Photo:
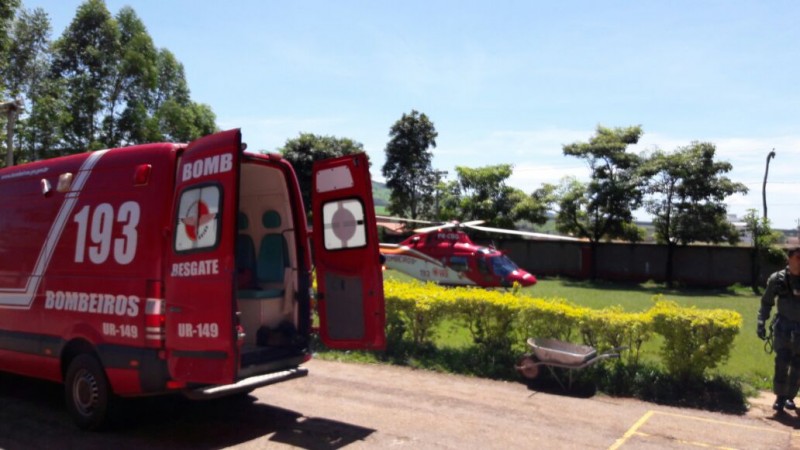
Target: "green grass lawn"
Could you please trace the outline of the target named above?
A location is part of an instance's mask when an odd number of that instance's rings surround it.
[[[598,309],[618,305],[627,311],[635,312],[649,309],[653,303],[653,297],[658,295],[684,306],[693,306],[703,309],[726,309],[735,311],[742,315],[743,320],[742,329],[736,339],[729,360],[718,370],[720,374],[736,377],[752,387],[760,389],[770,389],[774,355],[764,352],[764,343],[756,337],[756,317],[761,299],[748,288],[736,287],[725,289],[667,289],[662,285],[654,283],[632,284],[581,281],[553,278],[540,279],[535,286],[522,289],[525,295],[540,298],[563,298],[575,304]],[[438,331],[437,346],[458,347],[468,345],[471,338],[468,331],[452,323],[447,323]],[[658,361],[659,339],[654,339],[643,348],[642,357],[647,360]],[[406,276],[387,269],[385,273],[386,278],[405,280]]]

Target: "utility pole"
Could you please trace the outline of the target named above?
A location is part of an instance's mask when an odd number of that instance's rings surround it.
[[[766,162],[766,166],[764,178],[762,188],[763,212],[763,218],[767,220],[767,208],[766,191],[766,187],[769,168],[770,160],[773,159],[776,155],[774,147],[771,152],[767,155]]]
[[[6,167],[10,167],[14,165],[13,150],[14,127],[18,111],[21,107],[21,103],[19,99],[11,102],[7,102],[0,104],[0,111],[5,111],[7,116],[7,148]]]

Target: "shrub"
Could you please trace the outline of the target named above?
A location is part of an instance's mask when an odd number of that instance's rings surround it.
[[[438,326],[445,317],[452,313],[452,298],[441,288],[431,283],[423,284],[417,281],[406,283],[394,281],[385,281],[384,290],[386,300],[387,320],[388,327],[387,334],[391,339],[396,340],[408,334],[413,345],[418,347],[424,344],[432,344],[435,337],[435,333]]]
[[[668,372],[680,378],[701,378],[706,370],[715,368],[729,357],[734,338],[738,334],[742,321],[741,315],[733,311],[717,309],[713,310],[699,310],[693,307],[681,307],[674,303],[657,297],[655,306],[647,312],[652,316],[654,331],[665,337],[661,352],[662,362]]]
[[[581,330],[584,342],[600,350],[605,350],[624,347],[623,354],[627,355],[627,362],[632,365],[637,365],[639,360],[639,354],[642,344],[652,337],[653,332],[652,315],[645,313],[628,313],[623,311],[621,307],[617,306],[600,310],[587,310],[582,321]]]
[[[478,345],[510,345],[512,338],[512,329],[520,310],[519,298],[514,295],[498,291],[487,291],[482,289],[468,288],[454,288],[454,310],[456,317],[466,325],[472,335],[474,343]]]
[[[548,300],[525,297],[520,298],[521,307],[516,332],[521,341],[533,336],[570,341],[577,330],[581,321],[588,312],[588,309],[576,306],[563,299],[554,299]]]

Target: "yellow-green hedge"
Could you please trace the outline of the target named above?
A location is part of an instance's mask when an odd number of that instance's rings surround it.
[[[661,353],[662,361],[670,372],[681,375],[700,375],[706,369],[713,369],[729,357],[733,342],[741,327],[742,321],[741,315],[734,311],[718,309],[708,310],[680,307],[673,302],[663,300],[658,297],[655,306],[648,312],[652,316],[654,331],[665,337]]]
[[[715,368],[728,357],[735,337],[741,326],[741,317],[737,312],[725,310],[703,310],[683,307],[657,297],[654,305],[650,310],[640,313],[625,312],[619,306],[596,310],[575,305],[564,299],[542,299],[519,295],[516,290],[505,291],[470,288],[444,288],[432,283],[387,281],[384,288],[389,326],[397,337],[409,340],[415,345],[433,345],[439,325],[446,319],[463,323],[470,332],[476,345],[506,346],[508,351],[524,351],[526,337],[545,337],[574,342],[579,339],[601,351],[624,346],[628,349],[623,353],[629,363],[637,364],[641,345],[657,333],[665,338],[661,353],[662,362],[669,372],[681,375],[702,373],[707,369]]]

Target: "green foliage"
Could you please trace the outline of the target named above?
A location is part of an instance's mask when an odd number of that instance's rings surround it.
[[[182,66],[168,50],[157,49],[144,24],[131,7],[123,7],[114,18],[103,0],[87,0],[78,7],[74,18],[58,39],[50,43],[50,22],[45,10],[20,11],[13,17],[18,2],[5,2],[0,10],[0,28],[0,50],[8,64],[0,64],[3,91],[22,101],[24,108],[15,125],[16,160],[21,162],[78,152],[155,141],[176,141],[187,142],[216,131],[215,117],[210,106],[191,102]],[[2,21],[4,12],[12,13],[13,21]]]
[[[647,313],[627,313],[618,305],[600,310],[587,310],[581,323],[581,328],[584,342],[599,349],[609,349],[625,347],[627,351],[623,352],[627,359],[628,363],[634,366],[638,364],[642,344],[650,339],[653,334],[653,325],[652,316]]]
[[[16,11],[20,5],[20,0],[5,0],[0,3],[0,71],[5,70],[9,63],[7,58],[10,52],[9,50],[12,46],[11,29],[13,25],[13,19]]]
[[[312,168],[314,161],[358,153],[364,151],[363,144],[348,138],[338,138],[331,136],[321,136],[308,133],[302,133],[296,138],[287,140],[283,147],[278,150],[292,165],[297,175],[300,188],[306,208],[309,212],[311,207],[312,175]]]
[[[21,10],[11,24],[9,36],[9,47],[7,51],[6,64],[1,71],[7,93],[12,98],[16,98],[22,94],[29,94],[32,86],[46,75],[46,61],[44,61],[47,50],[50,27],[49,20],[46,13],[40,7],[33,11]]]
[[[656,150],[642,166],[642,176],[648,180],[646,191],[649,197],[645,202],[645,209],[654,215],[655,234],[659,242],[684,245],[694,242],[709,242],[713,243],[726,242],[735,243],[738,238],[738,234],[727,220],[727,209],[724,198],[736,193],[747,193],[746,185],[733,182],[725,176],[733,167],[728,163],[715,161],[715,147],[712,143],[693,142],[691,145],[679,148],[671,154]]]
[[[156,134],[153,140],[164,141],[187,142],[212,133],[217,130],[215,122],[216,118],[210,106],[193,102],[183,106],[175,100],[169,99],[162,104],[159,110],[155,112],[155,130],[151,127],[144,131],[148,135]]]
[[[519,342],[523,342],[530,336],[553,338],[566,341],[571,341],[577,336],[578,325],[589,310],[572,304],[565,299],[555,298],[546,300],[526,297],[524,301],[525,307],[521,309],[516,335]]]
[[[147,110],[153,103],[152,99],[157,79],[157,52],[155,46],[144,25],[131,7],[125,7],[117,14],[116,21],[119,32],[119,54],[116,59],[107,99],[107,112],[103,120],[103,130],[104,142],[109,146],[114,147],[133,142],[143,142],[146,137]]]
[[[424,284],[415,280],[409,283],[386,280],[384,288],[386,297],[387,322],[394,327],[387,334],[396,338],[391,340],[397,342],[397,338],[407,333],[414,347],[433,343],[436,331],[443,320],[448,314],[452,314],[454,297],[438,290],[431,284]]]
[[[716,374],[702,377],[676,378],[656,365],[646,362],[633,366],[618,362],[600,365],[593,367],[591,377],[599,389],[608,394],[618,396],[630,396],[655,403],[724,412],[734,414],[744,414],[749,409],[744,387],[739,380],[726,376]]]
[[[88,149],[94,150],[103,147],[101,133],[105,103],[113,86],[116,59],[120,52],[120,32],[115,21],[102,0],[88,0],[79,6],[75,17],[60,38],[53,43],[54,55],[51,71],[53,76],[63,78],[67,87],[65,94],[71,118],[63,125],[65,144],[73,152],[82,152]]]
[[[548,213],[553,210],[553,206],[556,202],[556,186],[548,183],[544,183],[531,194],[528,198],[514,206],[513,215],[517,220],[528,221],[537,225],[544,225],[549,221]]]
[[[695,308],[680,307],[674,302],[657,299],[655,306],[648,312],[652,317],[654,331],[665,337],[661,353],[661,358],[668,372],[682,378],[701,377],[706,370],[715,368],[728,359],[733,342],[742,325],[742,317],[737,312],[726,310],[699,310]]]
[[[756,252],[757,257],[771,264],[780,264],[785,262],[786,254],[778,245],[782,237],[780,232],[772,230],[769,219],[765,217],[761,217],[755,209],[749,209],[744,219],[745,225],[745,229],[751,234],[753,241],[753,246]]]
[[[590,200],[588,189],[588,184],[580,182],[577,178],[569,176],[562,179],[557,189],[557,194],[559,211],[556,216],[555,220],[557,229],[562,232],[579,236],[584,237],[588,236],[591,231],[590,227],[592,223],[589,210]]]
[[[553,193],[555,188],[547,184],[529,196],[523,191],[506,185],[506,181],[512,174],[512,165],[502,164],[477,168],[456,166],[457,180],[441,187],[443,193],[441,201],[442,211],[439,218],[462,220],[489,220],[492,225],[505,228],[513,228],[516,222],[525,221],[537,224],[544,224],[547,220],[547,213],[554,200]]]
[[[10,47],[7,58],[8,64],[2,67],[1,74],[5,84],[4,88],[9,98],[22,102],[22,107],[18,114],[30,112],[30,123],[38,123],[44,111],[53,104],[45,101],[35,109],[30,99],[39,98],[48,98],[47,89],[51,83],[47,82],[50,23],[46,13],[40,7],[33,11],[21,10],[13,23],[10,36]],[[35,128],[17,120],[15,124],[15,150],[14,161],[24,162],[39,159],[40,149],[29,130]],[[41,130],[38,134],[44,142],[53,128],[50,124],[60,122],[57,116],[42,121]]]
[[[702,377],[707,370],[715,368],[726,361],[742,323],[741,315],[733,311],[717,309],[705,310],[682,307],[659,298],[650,310],[637,313],[624,312],[621,307],[610,307],[598,310],[577,306],[563,299],[544,299],[528,297],[518,293],[470,288],[444,288],[434,284],[408,283],[389,280],[384,284],[389,322],[392,327],[389,331],[395,343],[406,333],[414,347],[433,345],[436,330],[446,319],[462,323],[469,330],[474,345],[486,354],[512,355],[514,351],[524,350],[522,343],[530,336],[554,338],[571,342],[579,333],[583,343],[603,351],[618,348],[630,366],[638,366],[641,347],[657,333],[664,338],[661,358],[668,372],[682,378]]]
[[[458,178],[458,185],[460,196],[460,215],[455,219],[468,220],[481,219],[491,217],[496,225],[505,227],[513,226],[513,220],[509,215],[513,206],[510,201],[510,197],[514,189],[504,183],[512,173],[512,166],[507,164],[477,168],[472,168],[461,166],[455,168]]]
[[[770,381],[771,359],[761,351],[763,345],[752,332],[737,336],[736,368],[729,363],[722,367],[722,375],[715,371],[699,375],[677,375],[653,354],[667,338],[655,331],[653,323],[655,308],[647,300],[662,289],[655,285],[620,285],[542,280],[533,288],[513,288],[509,291],[487,291],[486,304],[480,307],[492,318],[482,319],[470,312],[467,319],[455,318],[462,300],[475,305],[481,302],[481,290],[465,288],[452,289],[430,284],[400,282],[390,270],[386,280],[387,330],[389,344],[386,352],[338,352],[321,349],[321,358],[393,363],[419,368],[507,380],[518,380],[519,376],[513,368],[520,353],[529,350],[522,345],[527,337],[552,337],[571,342],[583,341],[603,351],[622,344],[629,347],[619,360],[610,359],[578,371],[552,368],[563,383],[568,377],[573,379],[570,395],[592,394],[596,388],[611,395],[630,396],[659,403],[740,413],[746,410],[745,390],[752,395],[753,387],[732,376],[743,376],[757,388],[767,388]],[[749,290],[716,292],[670,290],[669,295],[681,304],[696,305],[711,309],[695,309],[698,314],[719,310],[720,305],[730,305],[745,315],[745,328],[753,328],[758,303]],[[509,315],[515,315],[509,335],[511,347],[502,347],[507,338],[492,338],[479,343],[463,321],[472,320],[474,330],[501,330]],[[528,381],[533,389],[564,393],[564,388],[544,369],[536,380]],[[428,330],[415,336],[428,336],[415,345],[405,325],[407,320],[417,320],[416,328]],[[433,322],[419,316],[425,308],[436,309],[431,302],[443,304]],[[739,315],[728,310],[722,317],[711,314],[715,327],[722,328],[729,318]],[[580,299],[585,306],[573,304],[562,297],[542,298],[542,295],[562,295]],[[757,371],[758,381],[745,375],[754,367],[767,369]],[[416,309],[414,298],[425,298],[423,308]],[[401,303],[403,308],[416,314],[396,314]],[[619,301],[630,313],[612,304]],[[645,354],[639,359],[639,345]],[[742,362],[742,357],[754,360]]]
[[[499,346],[509,349],[512,344],[512,332],[521,307],[518,297],[500,292],[473,288],[456,288],[451,290],[456,299],[451,300],[456,318],[465,323],[471,334],[475,344],[487,346]]]
[[[564,155],[585,159],[591,171],[591,179],[584,187],[573,180],[566,185],[560,202],[557,223],[560,231],[589,239],[592,243],[604,238],[627,238],[631,236],[630,224],[633,220],[632,211],[638,208],[642,198],[638,173],[640,158],[636,155],[626,151],[628,146],[637,143],[642,133],[641,126],[622,128],[609,128],[598,126],[595,134],[588,142],[576,142],[563,147]]]
[[[591,177],[589,183],[580,183],[574,178],[567,178],[563,180],[560,188],[561,194],[558,202],[559,210],[556,216],[556,225],[560,232],[586,238],[590,241],[591,254],[590,275],[593,280],[597,276],[597,244],[602,239],[623,239],[637,241],[643,238],[644,232],[633,224],[633,212],[641,205],[642,195],[640,187],[643,184],[638,171],[642,160],[639,156],[626,151],[628,146],[637,143],[642,133],[641,126],[622,128],[609,128],[598,126],[595,135],[587,142],[577,142],[563,146],[563,155],[574,156],[586,160],[591,172]]]
[[[429,148],[436,147],[436,139],[438,135],[433,124],[425,114],[412,109],[410,114],[404,114],[390,129],[390,140],[385,148],[386,160],[382,168],[382,173],[386,180],[387,187],[391,190],[391,196],[389,210],[391,214],[411,218],[432,217],[434,202],[434,191],[438,178],[431,165],[432,153]]]

